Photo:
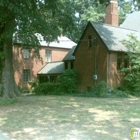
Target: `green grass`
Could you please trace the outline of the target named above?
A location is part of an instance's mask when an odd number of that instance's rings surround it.
[[[4,106],[0,106],[0,131],[8,134],[11,138],[15,138],[17,140],[77,140],[128,140],[131,128],[140,128],[140,116],[139,118],[140,110],[140,98],[97,98],[66,96],[29,96],[22,98],[18,99],[14,104]]]
[[[17,100],[15,99],[6,99],[0,98],[0,106],[4,106],[13,104],[17,102]]]

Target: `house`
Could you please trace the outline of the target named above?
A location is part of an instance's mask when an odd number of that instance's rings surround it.
[[[61,75],[66,69],[74,69],[74,63],[75,57],[73,55],[74,49],[75,51],[76,46],[73,46],[65,56],[62,61],[57,61],[49,63],[48,63],[39,71],[38,71],[37,75],[40,82],[40,83],[47,82],[58,82],[58,78],[60,74]]]
[[[18,43],[14,43],[13,52],[13,65],[15,73],[14,72],[16,84],[21,87],[29,86],[28,82],[37,78],[37,73],[40,75],[44,75],[43,71],[42,73],[44,67],[47,65],[49,69],[48,71],[52,74],[52,70],[51,72],[49,71],[51,67],[55,67],[55,65],[59,73],[63,70],[59,70],[59,63],[61,66],[64,64],[60,63],[55,62],[58,61],[62,61],[63,59],[69,51],[76,43],[72,41],[68,38],[64,36],[60,36],[57,41],[50,42],[49,45],[44,39],[40,40],[40,48],[39,52],[40,56],[41,57],[35,56],[34,52],[33,54],[34,50],[33,48],[31,51],[27,49],[23,49],[19,46],[22,44]],[[54,81],[55,76],[50,79],[52,81]],[[43,82],[44,79],[40,77],[40,78]],[[54,71],[55,73],[57,72],[55,71]],[[55,64],[57,63],[57,65]],[[48,76],[47,78],[49,78]]]
[[[126,53],[128,51],[126,47],[123,45],[122,40],[127,39],[128,39],[128,35],[131,34],[135,35],[139,40],[140,38],[140,28],[138,27],[139,23],[134,29],[130,25],[126,26],[128,22],[130,23],[129,19],[128,21],[129,15],[126,20],[119,28],[118,23],[118,7],[117,0],[112,0],[106,9],[106,17],[105,24],[98,23],[92,22],[88,22],[88,23],[82,35],[74,52],[75,60],[74,68],[78,73],[78,86],[80,91],[84,91],[88,89],[89,87],[93,87],[100,82],[103,81],[107,82],[111,89],[112,88],[122,86],[124,81],[123,79],[124,77],[124,73],[120,72],[120,69],[124,67],[128,67],[129,65],[129,60]],[[133,21],[131,22],[136,22],[136,21],[132,19]]]
[[[73,56],[73,54],[75,50],[76,46],[73,46],[71,49],[63,59],[65,71],[67,69],[74,69],[75,56]]]

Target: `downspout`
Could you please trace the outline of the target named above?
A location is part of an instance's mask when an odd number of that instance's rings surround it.
[[[94,73],[93,78],[95,82],[95,86],[97,83],[97,40],[94,36],[93,43],[95,47],[94,52]]]

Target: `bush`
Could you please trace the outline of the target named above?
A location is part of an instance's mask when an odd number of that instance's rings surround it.
[[[59,80],[61,84],[63,89],[64,89],[64,91],[68,93],[72,93],[76,91],[77,87],[77,72],[74,70],[69,69],[67,70],[61,75],[60,74]]]
[[[46,95],[57,94],[61,94],[62,93],[61,84],[59,83],[54,83],[48,82],[46,83],[42,83],[35,87],[34,91],[36,95]]]
[[[108,86],[106,82],[104,81],[102,81],[96,85],[94,89],[95,94],[100,97],[105,96],[108,92]]]
[[[30,93],[30,89],[26,86],[27,87],[18,87],[19,91],[22,93]]]
[[[122,90],[121,90],[116,89],[112,91],[111,96],[112,97],[128,97],[128,96],[127,92],[126,92]]]
[[[38,79],[34,79],[34,80],[28,82],[29,84],[30,86],[31,84],[31,91],[34,92],[35,87],[38,86],[39,82],[39,80]]]
[[[127,74],[125,77],[125,85],[129,91],[131,91],[132,94],[135,95],[135,93],[140,92],[140,77],[139,79],[140,75],[140,72],[138,72],[132,73],[134,72]]]

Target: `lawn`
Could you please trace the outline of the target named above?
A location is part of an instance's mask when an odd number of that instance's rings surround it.
[[[140,128],[140,98],[93,98],[85,97],[63,96],[30,96],[21,98],[15,103],[10,105],[4,106],[0,105],[0,131],[8,136],[17,140],[128,140],[131,128]]]

